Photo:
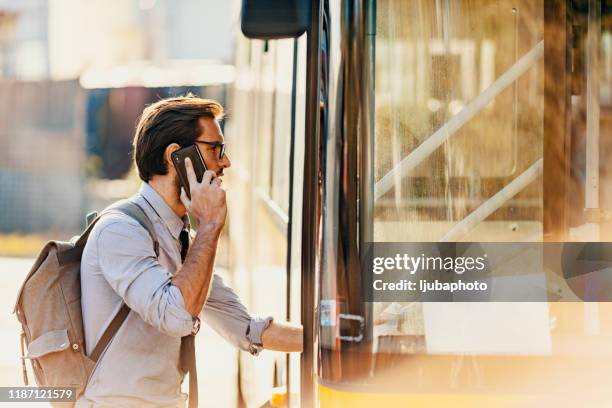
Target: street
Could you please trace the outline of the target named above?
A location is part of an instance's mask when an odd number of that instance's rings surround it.
[[[235,391],[237,382],[237,351],[207,326],[203,325],[196,341],[200,407],[235,407],[237,400]],[[25,276],[33,263],[35,259],[19,258],[0,258],[0,311],[0,334],[2,342],[0,352],[0,386],[7,387],[23,386],[23,382],[20,358],[20,336],[21,328],[16,318],[12,313],[17,292]],[[34,404],[16,403],[12,405],[22,408],[31,405],[39,407],[49,404],[38,403]],[[34,377],[28,361],[28,374],[31,387]],[[184,393],[188,391],[188,379],[183,384]],[[224,276],[225,281],[229,282],[229,278]],[[11,404],[2,403],[3,407]]]

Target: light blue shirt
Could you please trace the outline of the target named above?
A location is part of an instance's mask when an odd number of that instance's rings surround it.
[[[148,233],[137,221],[121,213],[110,213],[101,218],[93,229],[84,250],[81,263],[82,310],[87,354],[91,353],[106,328],[124,302],[131,308],[131,312],[96,364],[84,393],[77,402],[77,407],[104,406],[141,407],[145,406],[160,407],[185,406],[187,395],[181,392],[182,373],[179,362],[181,337],[191,333],[194,325],[192,317],[186,309],[180,290],[171,283],[171,278],[181,267],[179,234],[188,222],[180,219],[149,184],[143,183],[138,194],[132,198],[144,209],[154,226],[160,246],[159,258],[154,253],[153,242]],[[208,324],[227,340],[240,349],[256,354],[255,345],[261,344],[261,334],[272,319],[252,318],[233,290],[227,286],[219,276],[214,275],[208,299],[200,316],[201,320]]]

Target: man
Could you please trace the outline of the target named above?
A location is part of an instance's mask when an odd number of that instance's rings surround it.
[[[154,226],[159,244],[159,256],[155,255],[152,238],[140,224],[126,215],[111,213],[103,216],[93,229],[83,253],[81,265],[82,307],[87,353],[91,353],[106,328],[124,302],[130,307],[131,312],[100,358],[91,375],[85,391],[76,406],[168,407],[185,406],[187,396],[180,391],[184,373],[181,362],[185,352],[185,338],[198,330],[201,318],[231,343],[256,355],[261,348],[289,352],[302,350],[302,328],[265,319],[251,317],[236,295],[213,271],[218,239],[226,218],[226,193],[221,187],[224,170],[230,167],[231,162],[224,150],[224,138],[219,125],[224,109],[216,102],[193,97],[178,97],[159,101],[144,110],[137,126],[133,144],[135,165],[143,182],[139,192],[131,199],[142,207]],[[176,170],[171,162],[171,154],[178,149],[195,144],[199,148],[208,170],[198,184],[191,163],[186,162],[190,183],[190,201],[180,185]],[[197,233],[189,245],[187,212],[198,221]]]

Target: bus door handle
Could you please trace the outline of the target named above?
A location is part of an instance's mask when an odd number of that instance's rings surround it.
[[[339,336],[340,340],[344,341],[357,342],[361,342],[364,336],[363,334],[365,329],[365,318],[359,315],[351,314],[340,313],[338,316],[339,321],[343,319],[357,321],[359,322],[359,332],[357,336]]]

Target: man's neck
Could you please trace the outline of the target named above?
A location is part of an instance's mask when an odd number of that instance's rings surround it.
[[[178,191],[175,184],[165,178],[153,177],[148,183],[163,199],[165,202],[173,211],[181,219],[186,213],[185,207],[180,200]]]

